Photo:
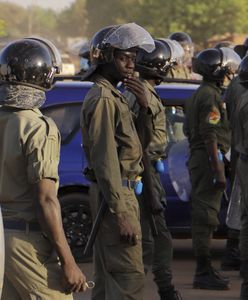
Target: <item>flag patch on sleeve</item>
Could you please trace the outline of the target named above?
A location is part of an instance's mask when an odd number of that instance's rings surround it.
[[[214,125],[218,124],[221,118],[219,111],[217,108],[213,108],[211,112],[208,115],[208,123]]]

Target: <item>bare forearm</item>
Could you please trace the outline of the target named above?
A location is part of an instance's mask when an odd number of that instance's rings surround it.
[[[46,234],[53,245],[59,257],[62,264],[74,262],[74,259],[72,255],[64,233],[62,222],[60,205],[58,200],[56,196],[51,195],[39,195],[39,199],[37,207],[37,212],[39,221],[45,234]]]

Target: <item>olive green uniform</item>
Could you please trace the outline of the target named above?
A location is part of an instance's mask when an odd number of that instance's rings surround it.
[[[224,96],[224,100],[226,104],[227,114],[230,123],[231,133],[231,147],[230,162],[230,166],[228,170],[230,173],[230,178],[231,188],[235,190],[240,190],[240,188],[236,186],[239,182],[235,179],[236,175],[236,167],[238,158],[238,154],[235,148],[234,134],[235,130],[235,111],[240,99],[242,94],[246,91],[245,87],[240,82],[239,76],[237,76],[232,79],[225,92]],[[224,270],[239,270],[240,266],[240,257],[239,240],[240,230],[232,228],[228,226],[226,247],[222,259],[221,268]],[[237,208],[239,211],[238,202],[233,203],[233,202],[236,197],[231,197],[232,204],[231,202],[228,207],[232,208],[230,212],[232,211],[233,207]],[[229,222],[232,220],[228,214]],[[233,187],[234,181],[235,185]]]
[[[237,174],[242,194],[240,207],[241,209],[241,219],[240,242],[240,257],[241,261],[240,270],[240,274],[243,279],[241,286],[240,299],[245,300],[248,298],[248,187],[247,183],[248,161],[248,103],[247,99],[248,95],[248,91],[246,91],[241,97],[236,108],[235,113],[235,131],[234,135],[235,141],[235,149],[238,153],[238,159],[236,169]]]
[[[143,261],[146,266],[152,266],[152,271],[154,275],[154,279],[158,287],[161,292],[165,291],[171,288],[172,273],[171,268],[172,256],[173,252],[172,245],[172,239],[165,220],[164,212],[154,216],[156,225],[158,232],[158,236],[153,236],[150,224],[150,216],[151,212],[147,203],[149,203],[149,199],[145,199],[146,195],[143,193],[138,198],[140,206],[141,214],[142,241],[143,251]],[[160,174],[156,171],[155,166],[157,160],[165,158],[167,140],[165,110],[161,101],[154,88],[144,79],[144,86],[148,101],[148,106],[151,112],[152,130],[152,138],[147,150],[151,161],[151,166],[150,166],[153,182],[152,187],[153,185],[156,200],[165,204],[165,192],[160,178]],[[124,93],[127,99],[130,107],[136,116],[138,117],[139,109],[139,104],[135,101],[135,97],[130,93]]]
[[[219,223],[218,214],[220,210],[221,200],[223,192],[214,186],[214,175],[211,168],[209,158],[205,144],[205,142],[217,142],[218,147],[224,155],[230,147],[230,138],[229,125],[227,120],[226,111],[221,99],[221,90],[213,83],[204,81],[186,104],[186,118],[185,131],[188,137],[190,146],[190,156],[188,165],[189,169],[192,187],[191,198],[192,230],[192,236],[194,252],[197,257],[210,255],[210,242],[213,231]]]
[[[144,276],[144,269],[142,261],[142,253],[141,240],[134,246],[121,242],[119,229],[116,216],[117,213],[126,213],[141,238],[141,232],[139,220],[139,210],[138,203],[130,183],[142,172],[142,168],[140,164],[142,156],[142,150],[127,102],[118,90],[111,85],[109,81],[98,75],[94,79],[95,83],[87,95],[82,106],[81,117],[81,123],[84,148],[88,162],[88,167],[94,171],[96,182],[91,185],[91,206],[93,218],[96,214],[102,196],[106,202],[109,208],[105,215],[96,239],[94,253],[94,272],[96,286],[93,290],[92,295],[92,299],[97,300],[141,300],[142,296]]]
[[[5,273],[2,300],[57,299],[72,299],[72,295],[64,295],[61,284],[62,270],[58,262],[52,246],[48,239],[44,237],[38,226],[38,222],[35,204],[38,199],[34,199],[33,185],[43,179],[48,178],[55,180],[58,186],[58,172],[57,174],[59,160],[60,142],[59,134],[56,126],[52,120],[44,117],[38,109],[23,110],[19,109],[2,107],[0,110],[0,125],[1,129],[0,136],[0,200],[4,222],[5,230],[5,244],[6,250]],[[10,229],[6,224],[15,222],[26,225],[26,230]],[[34,231],[32,230],[36,223],[38,229]]]
[[[176,66],[172,69],[170,70],[168,74],[168,78],[185,79],[192,79],[191,76],[192,73],[191,72],[189,68],[184,65],[179,65],[181,66]]]
[[[235,119],[235,131],[234,135],[235,149],[239,154],[239,158],[237,164],[237,173],[241,189],[242,196],[241,199],[241,223],[240,240],[241,260],[245,260],[248,261],[248,187],[247,183],[248,161],[248,100],[247,102],[248,91],[246,91],[241,97],[236,108]]]

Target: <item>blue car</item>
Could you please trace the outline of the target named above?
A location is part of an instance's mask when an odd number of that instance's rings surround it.
[[[83,255],[83,250],[86,244],[92,225],[91,214],[90,214],[88,189],[90,183],[84,178],[82,170],[88,165],[82,148],[82,141],[80,127],[80,113],[82,102],[92,83],[86,82],[63,81],[57,82],[53,90],[47,92],[47,100],[45,104],[42,108],[44,114],[54,119],[60,131],[62,140],[59,170],[60,179],[59,198],[61,203],[63,223],[67,238],[74,255],[78,262],[86,259]],[[185,235],[189,236],[190,230],[190,210],[188,198],[190,188],[189,179],[185,163],[187,159],[188,149],[187,140],[183,133],[182,127],[184,116],[182,107],[184,103],[192,94],[197,88],[198,84],[170,83],[157,86],[157,91],[164,103],[167,119],[168,145],[168,149],[167,153],[168,157],[164,162],[165,171],[162,176],[162,181],[166,192],[167,204],[167,209],[165,213],[168,226],[174,236],[181,235]],[[218,231],[222,233],[225,226],[225,216],[228,203],[223,200],[223,206],[221,212],[221,218],[222,222]]]

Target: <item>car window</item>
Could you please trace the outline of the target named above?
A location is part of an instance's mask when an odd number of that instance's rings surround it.
[[[185,118],[182,106],[167,106],[165,107],[166,121],[167,134],[168,144],[170,144],[175,143],[185,139],[186,137],[183,132],[183,126],[184,118]]]
[[[64,144],[68,143],[75,133],[79,130],[80,126],[80,116],[81,104],[67,104],[65,105],[61,105],[50,107],[44,108],[42,111],[45,115],[52,118],[55,122],[60,132],[61,136],[61,140],[62,144]]]

